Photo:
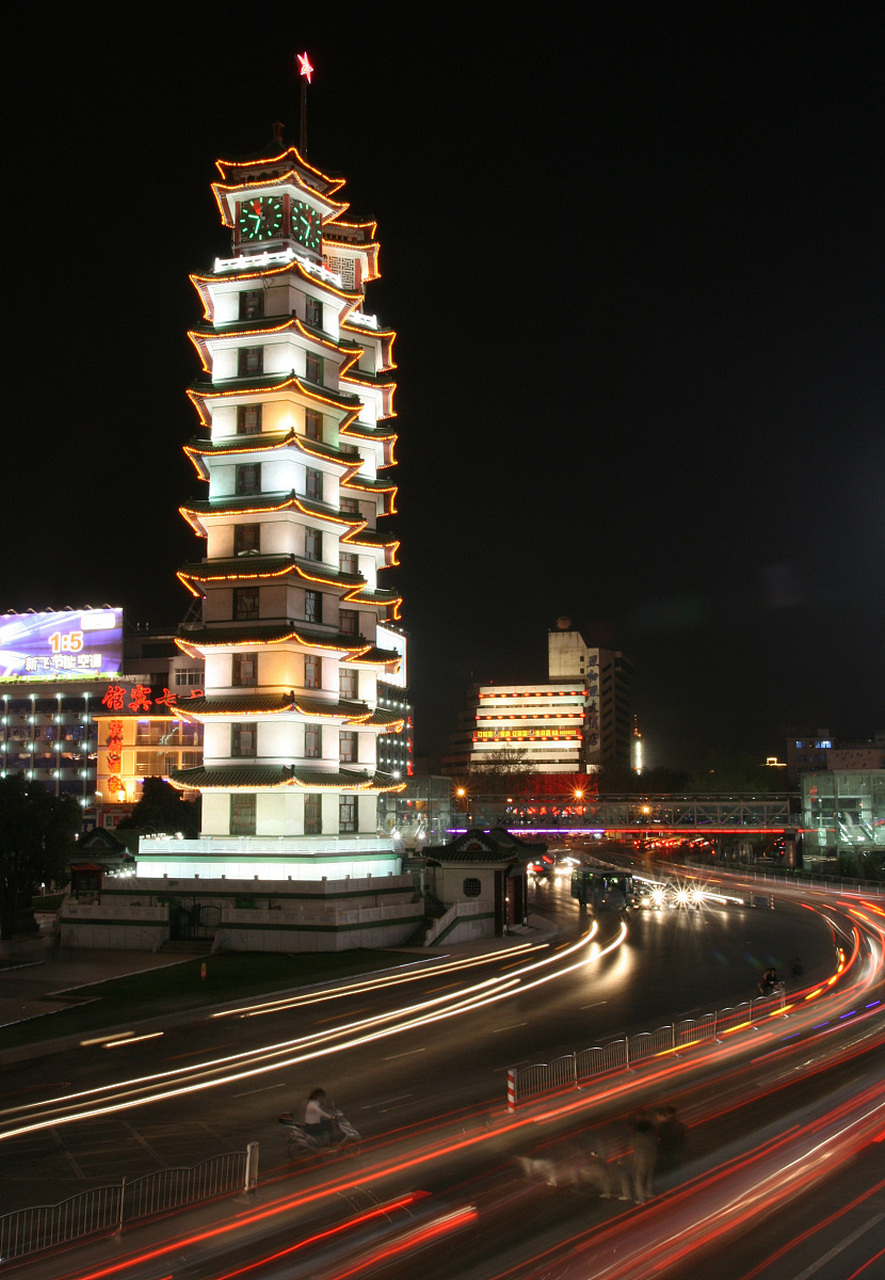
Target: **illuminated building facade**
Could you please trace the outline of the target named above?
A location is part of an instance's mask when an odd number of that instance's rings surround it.
[[[364,311],[365,289],[379,274],[375,223],[346,220],[347,205],[338,198],[344,180],[326,176],[278,138],[269,155],[251,161],[217,161],[222,180],[212,185],[223,223],[232,232],[232,256],[192,279],[206,317],[190,334],[205,371],[189,391],[203,433],[185,448],[208,493],[181,510],[195,532],[206,540],[204,558],[184,566],[178,576],[201,604],[201,622],[179,633],[180,650],[205,664],[204,695],[175,705],[174,716],[204,729],[203,764],[173,772],[173,785],[202,792],[202,834],[198,841],[182,841],[175,864],[149,840],[140,845],[139,874],[223,875],[254,857],[258,875],[297,879],[398,869],[390,838],[378,835],[377,798],[403,786],[389,749],[379,769],[378,739],[395,739],[406,729],[404,710],[378,694],[383,684],[405,688],[405,637],[396,628],[400,600],[380,583],[381,570],[396,563],[397,542],[383,531],[384,518],[394,511],[395,486],[385,475],[394,462],[392,332]]]
[[[84,827],[115,826],[139,800],[145,776],[167,776],[173,768],[199,764],[202,759],[202,726],[177,720],[171,709],[176,701],[202,692],[203,664],[182,654],[171,634],[125,625],[121,608],[109,606],[1,615],[0,628],[0,774],[20,772],[46,786],[52,795],[73,795],[83,809]]]
[[[589,646],[565,618],[555,628],[548,633],[548,681],[532,685],[488,685],[476,687],[444,764],[444,773],[457,775],[472,770],[492,769],[495,758],[503,750],[517,750],[520,770],[545,774],[595,773],[603,763],[615,763],[630,767],[633,732],[631,701],[632,663],[620,652]]]

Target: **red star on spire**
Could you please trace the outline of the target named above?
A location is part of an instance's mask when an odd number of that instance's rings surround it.
[[[306,53],[296,55],[299,62],[299,74],[307,79],[307,83],[311,83],[311,77],[314,70],[309,61],[308,53]]]

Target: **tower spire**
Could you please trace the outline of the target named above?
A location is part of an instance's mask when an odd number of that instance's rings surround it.
[[[307,87],[310,82],[314,69],[311,65],[306,51],[302,54],[296,55],[299,63],[299,74],[301,78],[300,142],[299,151],[302,157],[306,158],[307,108]]]

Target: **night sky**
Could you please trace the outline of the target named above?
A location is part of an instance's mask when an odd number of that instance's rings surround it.
[[[239,157],[269,143],[276,118],[297,143],[299,92],[294,53],[306,49],[316,69],[308,106],[308,159],[346,178],[352,216],[377,219],[383,278],[369,290],[366,309],[396,329],[400,562],[392,581],[404,595],[419,754],[440,753],[468,683],[545,679],[547,630],[567,614],[591,642],[623,649],[635,662],[634,702],[653,764],[691,766],[718,748],[784,755],[786,733],[799,727],[866,739],[885,724],[885,10],[877,3],[609,3],[496,8],[497,24],[473,6],[229,5],[67,6],[50,22],[40,6],[9,30],[5,237],[6,316],[5,533],[0,610],[122,603],[130,621],[175,626],[191,602],[174,571],[201,550],[176,508],[204,490],[181,450],[197,426],[184,390],[200,366],[185,332],[202,314],[188,277],[231,251],[210,190],[216,156]]]

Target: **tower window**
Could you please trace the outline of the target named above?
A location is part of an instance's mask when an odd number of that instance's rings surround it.
[[[241,464],[236,466],[236,494],[242,496],[260,493],[261,483],[261,473],[260,464]]]
[[[307,380],[313,383],[321,385],[323,380],[323,361],[322,357],[309,353],[306,356],[306,376]]]
[[[345,668],[339,668],[339,696],[346,699],[356,699],[358,696],[358,674],[356,670]]]
[[[342,795],[339,799],[339,832],[348,833],[356,832],[356,806],[355,797],[351,795]]]
[[[243,435],[259,434],[261,430],[261,411],[262,407],[259,403],[252,405],[238,405],[237,410],[237,435]]]
[[[322,441],[322,419],[321,414],[313,410],[305,410],[305,433],[308,438],[315,441]]]
[[[254,835],[256,831],[256,794],[233,793],[230,798],[230,835]]]
[[[311,468],[306,468],[306,496],[310,499],[318,501],[322,501],[323,497],[323,473],[317,469]]]
[[[341,496],[339,503],[339,509],[342,514],[360,515],[359,506],[357,500],[352,498]]]
[[[307,324],[316,328],[322,328],[322,306],[319,300],[311,296],[307,296],[305,302],[305,319]]]
[[[308,589],[305,593],[305,604],[304,613],[305,621],[316,623],[321,622],[321,604],[320,593]]]
[[[235,620],[240,621],[257,619],[259,615],[259,597],[258,588],[254,587],[233,589],[233,616]]]
[[[320,659],[314,655],[306,655],[304,661],[304,688],[313,690],[321,688],[320,675]]]
[[[339,761],[342,763],[355,763],[357,758],[357,736],[355,732],[351,731],[341,731],[339,734]]]
[[[264,290],[246,290],[239,293],[239,318],[244,321],[264,317]]]
[[[255,687],[257,683],[257,654],[251,653],[235,654],[232,660],[232,677],[231,681],[232,687]]]
[[[238,374],[242,377],[254,376],[263,372],[263,360],[264,352],[262,347],[255,348],[241,348],[238,353]]]
[[[255,523],[234,526],[234,555],[241,555],[259,550],[260,540],[260,525]]]
[[[341,634],[347,636],[356,636],[359,634],[358,627],[358,613],[356,610],[344,609],[339,609],[339,629]]]
[[[316,759],[321,757],[321,735],[322,731],[320,726],[313,724],[305,725],[304,738],[304,757],[307,759]]]
[[[339,554],[339,567],[342,572],[353,574],[358,574],[358,562],[356,554],[347,552],[343,552]]]
[[[256,733],[255,726],[243,724],[232,724],[231,729],[231,756],[235,758],[256,758]]]
[[[320,795],[310,794],[304,797],[304,832],[308,835],[317,835],[322,833],[322,803]]]
[[[309,560],[322,561],[322,552],[323,536],[321,531],[313,528],[305,528],[305,558]]]

